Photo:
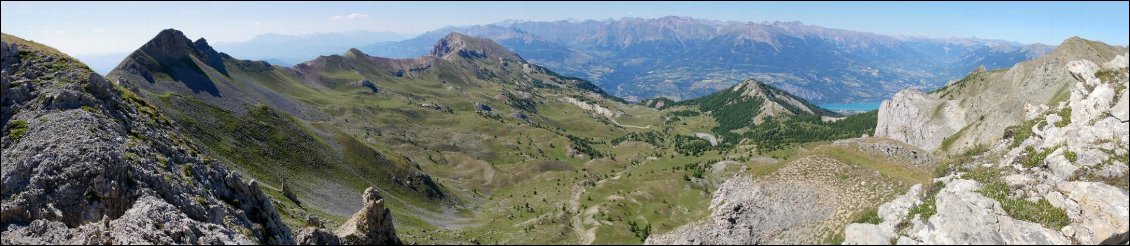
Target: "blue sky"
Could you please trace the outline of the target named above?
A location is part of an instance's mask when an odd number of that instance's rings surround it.
[[[484,24],[507,20],[523,20],[606,19],[610,18],[680,16],[733,21],[796,21],[827,27],[894,35],[934,37],[974,37],[1036,43],[1057,44],[1071,35],[1125,46],[1128,42],[1130,6],[1127,2],[527,2],[421,2],[417,3],[373,2],[1,2],[0,26],[3,32],[47,44],[71,54],[94,54],[132,51],[161,30],[172,27],[183,31],[192,38],[204,37],[213,42],[234,42],[246,40],[263,33],[301,34],[358,30],[383,31],[416,34],[446,26]]]

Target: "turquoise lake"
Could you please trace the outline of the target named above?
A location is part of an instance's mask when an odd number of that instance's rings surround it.
[[[818,106],[832,111],[841,112],[864,112],[878,109],[882,102],[860,102],[858,103],[837,103],[819,104]]]

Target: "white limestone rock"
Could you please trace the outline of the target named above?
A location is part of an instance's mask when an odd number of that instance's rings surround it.
[[[1105,244],[1126,243],[1130,226],[1130,196],[1126,191],[1103,183],[1087,182],[1067,182],[1058,184],[1057,189],[1066,195],[1067,200],[1076,204],[1077,209],[1068,209],[1068,215],[1072,220],[1071,226],[1074,230],[1074,239],[1083,244]]]

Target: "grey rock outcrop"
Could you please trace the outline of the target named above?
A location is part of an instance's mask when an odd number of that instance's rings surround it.
[[[685,225],[669,233],[651,236],[646,240],[646,244],[760,244],[783,243],[784,234],[813,233],[812,231],[793,231],[794,227],[825,219],[834,209],[830,204],[819,202],[819,192],[812,191],[818,187],[803,183],[791,183],[787,185],[769,186],[758,184],[748,177],[729,179],[716,191],[710,206],[712,212],[709,220]],[[798,192],[805,189],[808,192]]]
[[[884,221],[879,224],[869,224],[857,223],[849,224],[845,229],[843,245],[868,245],[889,244],[891,240],[898,236],[896,229],[897,224],[905,219],[911,208],[921,203],[918,197],[920,196],[922,185],[915,185],[910,188],[908,192],[887,203],[880,205],[877,211],[877,215]]]
[[[2,77],[3,136],[0,223],[5,244],[62,243],[242,243],[293,244],[289,229],[282,223],[270,200],[254,181],[248,182],[223,164],[204,155],[202,149],[182,137],[162,114],[127,90],[119,89],[75,60],[53,50],[45,50],[24,40],[4,35],[3,46],[24,53],[15,57],[4,55]],[[148,217],[158,218],[149,222]]]
[[[583,110],[588,111],[596,115],[608,118],[616,118],[622,116],[623,112],[616,110],[607,108],[600,105],[587,102],[571,97],[560,97],[559,101],[567,103],[574,105]]]
[[[474,103],[474,108],[477,112],[484,113],[490,113],[494,110],[489,105],[477,102]]]
[[[136,201],[121,217],[111,220],[107,218],[97,222],[86,224],[77,228],[69,228],[62,222],[43,220],[37,220],[26,226],[10,226],[4,236],[4,244],[117,244],[192,244],[196,245],[207,244],[252,244],[256,242],[244,235],[218,224],[198,221],[188,218],[175,207],[159,198],[151,196],[144,196]]]
[[[925,167],[935,165],[937,162],[933,155],[926,151],[913,146],[909,146],[903,142],[894,141],[878,138],[868,138],[847,139],[834,142],[837,145],[843,145],[852,144],[856,145],[861,152],[881,156],[887,159],[894,159],[906,161],[915,166]]]
[[[4,42],[0,47],[0,56],[2,56],[2,60],[7,61],[15,61],[19,54],[19,50],[14,43],[8,43]],[[9,63],[5,63],[6,66]]]
[[[367,88],[371,94],[379,93],[380,89],[377,87],[375,83],[369,80],[361,80],[350,83],[352,84],[350,85]]]
[[[855,223],[845,226],[845,240],[842,245],[878,245],[889,244],[891,240],[897,236],[893,228],[888,228],[884,225],[880,224]]]
[[[339,237],[324,228],[307,227],[297,230],[295,233],[295,240],[298,245],[342,245]]]
[[[302,245],[341,245],[340,239],[332,232],[324,228],[324,225],[320,219],[313,216],[308,216],[305,227],[296,231],[295,234],[295,240],[297,244]]]
[[[390,211],[384,207],[384,202],[382,198],[374,188],[370,187],[363,192],[362,196],[364,203],[364,207],[334,232],[340,238],[343,243],[353,245],[397,245],[402,244],[395,232]]]
[[[910,237],[924,244],[1025,244],[1052,245],[1071,244],[1070,240],[1062,235],[1056,230],[1046,228],[1036,223],[1018,220],[1010,217],[1004,211],[999,202],[983,196],[976,192],[981,188],[979,183],[968,180],[956,180],[948,183],[936,197],[937,213],[926,222],[926,226],[911,231]]]
[[[892,99],[884,101],[880,107],[876,129],[875,136],[880,137],[885,137],[904,142],[928,151],[938,150],[943,139],[960,130],[966,123],[964,119],[964,112],[955,104],[940,100],[914,89],[909,89],[897,93]]]
[[[1057,202],[1060,206],[1065,207],[1068,215],[1073,221],[1071,237],[1081,244],[1100,244],[1109,245],[1127,242],[1130,229],[1130,196],[1126,191],[1106,184],[1089,182],[1066,182],[1058,185],[1057,190],[1063,192],[1063,199],[1049,199]]]
[[[295,236],[295,242],[300,245],[401,245],[402,243],[397,236],[394,228],[390,211],[384,207],[383,199],[374,188],[370,187],[363,192],[362,197],[364,204],[361,210],[356,213],[347,221],[334,231],[327,230],[319,218],[312,216],[308,217],[305,227],[296,231]]]
[[[756,180],[746,176],[739,176],[725,180],[714,194],[710,204],[711,213],[707,220],[687,224],[665,233],[652,234],[644,244],[814,244],[823,243],[829,231],[842,230],[862,208],[878,206],[879,201],[896,194],[897,182],[884,178],[881,174],[825,157],[807,157],[788,162],[774,174],[761,177]]]
[[[301,203],[298,198],[296,194],[291,189],[287,179],[285,177],[282,181],[282,194],[289,199],[297,204],[301,205]]]
[[[448,107],[441,103],[437,102],[426,102],[428,103],[423,103],[419,105],[422,107],[427,108],[440,112],[446,112],[450,113],[451,111]]]

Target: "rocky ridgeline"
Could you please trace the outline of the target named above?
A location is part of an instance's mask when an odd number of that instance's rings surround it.
[[[881,205],[878,211],[883,221],[878,224],[851,224],[845,228],[845,244],[1127,244],[1130,224],[1130,197],[1127,190],[1127,149],[1130,130],[1128,123],[1127,54],[1122,54],[1100,66],[1089,60],[1067,61],[1065,68],[1076,81],[1071,87],[1069,101],[1055,105],[1027,105],[1024,124],[1006,131],[1008,135],[968,162],[957,163],[959,172],[935,180],[935,192],[924,192],[918,187],[890,202]],[[922,211],[935,212],[925,219]]]
[[[777,117],[790,116],[800,114],[821,114],[820,110],[781,90],[773,88],[758,81],[750,79],[743,82],[731,88],[732,91],[739,92],[742,97],[747,97],[755,99],[764,100],[753,119],[754,124],[762,123],[767,119]]]
[[[2,96],[2,179],[0,215],[0,243],[7,244],[296,244],[291,230],[282,222],[271,198],[266,195],[255,180],[248,181],[222,163],[206,156],[201,148],[184,138],[167,118],[132,92],[116,86],[77,61],[53,49],[4,34],[3,38],[0,92]],[[374,192],[366,192],[368,204],[359,214],[378,214],[379,220],[367,215],[347,238],[361,238],[347,243],[397,242],[388,213]]]

